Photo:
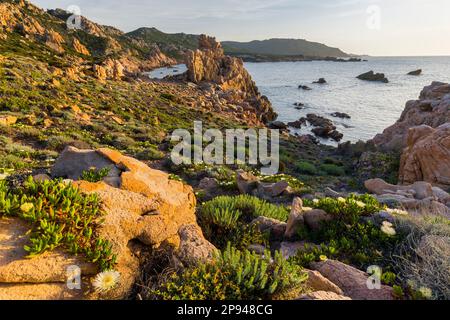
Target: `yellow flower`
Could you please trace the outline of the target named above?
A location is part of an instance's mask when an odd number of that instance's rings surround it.
[[[320,255],[319,259],[321,260],[319,261],[327,261],[328,259],[326,255]]]
[[[25,213],[27,213],[33,209],[34,207],[33,203],[25,203],[20,206],[20,210]]]
[[[120,273],[116,271],[112,270],[110,271],[105,271],[100,273],[95,277],[93,281],[93,285],[96,291],[102,293],[109,291],[115,287],[118,283],[120,279]]]
[[[338,202],[346,202],[346,199],[342,197],[338,197],[340,198],[337,198]]]

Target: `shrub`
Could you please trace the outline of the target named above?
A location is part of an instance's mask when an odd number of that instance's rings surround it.
[[[288,213],[286,208],[273,205],[254,197],[241,195],[235,197],[221,196],[203,204],[199,213],[199,224],[201,225],[206,237],[219,248],[224,248],[229,241],[239,249],[244,249],[253,244],[266,244],[268,235],[261,233],[256,226],[246,224],[254,218],[260,216],[264,216],[272,218],[278,218],[284,221],[287,220]]]
[[[295,288],[301,287],[302,283],[307,280],[307,274],[298,266],[285,260],[278,251],[273,258],[268,250],[262,257],[247,250],[239,251],[228,244],[227,248],[215,258],[213,262],[192,267],[179,273],[175,273],[168,279],[161,282],[157,288],[151,291],[150,298],[169,300],[240,300],[269,299],[273,296]]]
[[[0,152],[0,168],[11,169],[18,170],[28,168],[30,165],[21,158],[15,155],[10,154],[6,155],[2,155]]]
[[[334,164],[322,164],[319,168],[319,170],[324,172],[329,175],[336,176],[343,176],[345,175],[345,171],[343,167],[338,166]]]
[[[377,264],[381,266],[388,266],[388,256],[395,246],[401,240],[401,235],[389,236],[382,232],[380,227],[370,222],[366,223],[355,223],[349,224],[341,220],[335,220],[324,223],[322,229],[313,233],[309,233],[307,240],[322,244],[319,248],[313,247],[303,252],[299,252],[295,258],[298,263],[303,266],[307,266],[310,262],[319,261],[322,255],[328,258],[337,259],[346,263],[352,264],[360,268],[366,267],[373,264]]]
[[[164,152],[161,151],[154,147],[150,147],[136,154],[136,158],[142,161],[143,160],[158,160],[163,159],[165,155]]]
[[[409,296],[415,299],[439,299],[446,300],[450,299],[450,288],[449,284],[450,274],[450,262],[449,258],[450,250],[450,223],[448,219],[444,217],[432,216],[423,216],[419,217],[412,217],[402,218],[397,228],[398,231],[406,235],[403,240],[396,248],[392,255],[392,264],[399,280],[401,280],[405,293]],[[430,291],[432,296],[422,297],[426,291]]]
[[[106,167],[101,169],[91,168],[89,170],[85,171],[82,172],[81,179],[82,180],[95,183],[96,182],[102,181],[105,177],[107,177],[111,169],[112,168]]]
[[[248,221],[261,216],[276,219],[282,221],[287,221],[289,213],[287,209],[283,206],[278,206],[271,204],[264,200],[259,199],[259,198],[247,195],[241,195],[232,197],[228,196],[220,196],[202,205],[201,211],[202,215],[208,215],[215,211],[217,208],[222,209],[227,209],[230,211],[238,211],[242,213],[242,218]]]
[[[286,174],[277,174],[279,175],[266,176],[261,178],[261,181],[265,182],[274,183],[281,181],[286,181],[295,193],[300,194],[309,191],[309,188],[305,186],[305,184],[296,178]]]
[[[313,232],[303,230],[302,237],[311,241],[322,244],[320,251],[314,248],[304,253],[299,253],[297,258],[302,264],[317,260],[320,256],[324,255],[330,258],[336,258],[342,261],[361,267],[376,263],[381,264],[387,264],[385,254],[389,253],[403,236],[399,234],[391,236],[384,233],[379,226],[369,221],[362,220],[364,216],[368,216],[379,211],[383,208],[374,197],[367,195],[358,196],[352,195],[347,198],[325,198],[318,200],[304,200],[305,205],[324,210],[330,214],[334,215],[334,219],[323,223],[322,228]]]
[[[100,202],[97,195],[93,194],[89,195],[81,194],[79,190],[70,185],[66,185],[60,180],[36,182],[30,177],[21,188],[10,190],[5,181],[0,181],[0,216],[16,216],[30,223],[32,227],[30,241],[24,248],[28,252],[29,258],[60,247],[72,254],[83,253],[90,262],[97,263],[102,270],[110,269],[115,263],[116,257],[111,250],[111,244],[96,235],[97,220],[102,214],[100,207]]]
[[[315,200],[304,199],[304,204],[305,206],[323,210],[337,217],[351,222],[355,222],[359,220],[360,216],[368,216],[386,208],[379,203],[375,197],[367,194],[363,195],[351,195],[346,198],[323,198]]]
[[[312,163],[305,161],[300,161],[300,162],[296,164],[296,171],[300,173],[300,174],[311,175],[316,175],[318,172],[316,167]]]

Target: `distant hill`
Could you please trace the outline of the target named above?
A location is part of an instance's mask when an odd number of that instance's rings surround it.
[[[269,39],[269,40],[245,42],[224,41],[222,44],[227,54],[240,55],[255,55],[278,56],[299,56],[319,58],[334,57],[345,58],[350,56],[350,55],[337,48],[330,47],[320,43],[307,41],[302,39]]]
[[[183,33],[177,33],[173,34],[165,33],[155,28],[146,28],[144,27],[128,33],[125,35],[130,38],[143,41],[147,43],[153,43],[159,46],[162,51],[171,56],[178,58],[182,55],[182,52],[189,49],[193,50],[197,49],[198,43],[198,35],[187,34]]]

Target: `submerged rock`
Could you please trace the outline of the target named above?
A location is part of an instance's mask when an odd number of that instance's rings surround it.
[[[344,119],[351,119],[351,116],[346,113],[340,112],[335,112],[331,114],[331,116]]]
[[[313,84],[325,84],[328,82],[324,79],[326,78],[321,78],[318,80],[313,82]]]

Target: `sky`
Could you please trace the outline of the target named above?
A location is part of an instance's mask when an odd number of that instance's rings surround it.
[[[59,0],[55,6],[55,0],[31,0],[31,2],[45,9],[58,7],[65,9],[74,5],[79,7],[82,15],[98,23],[114,26],[124,31],[131,31],[141,27],[155,27],[165,32],[172,33],[180,32],[198,34],[204,33],[215,36],[221,41],[230,40],[239,41],[262,40],[272,38],[294,38],[320,42],[343,50],[348,53],[367,54],[374,56],[403,56],[450,55],[450,42],[448,38],[450,34],[450,0],[258,0],[96,0]]]

